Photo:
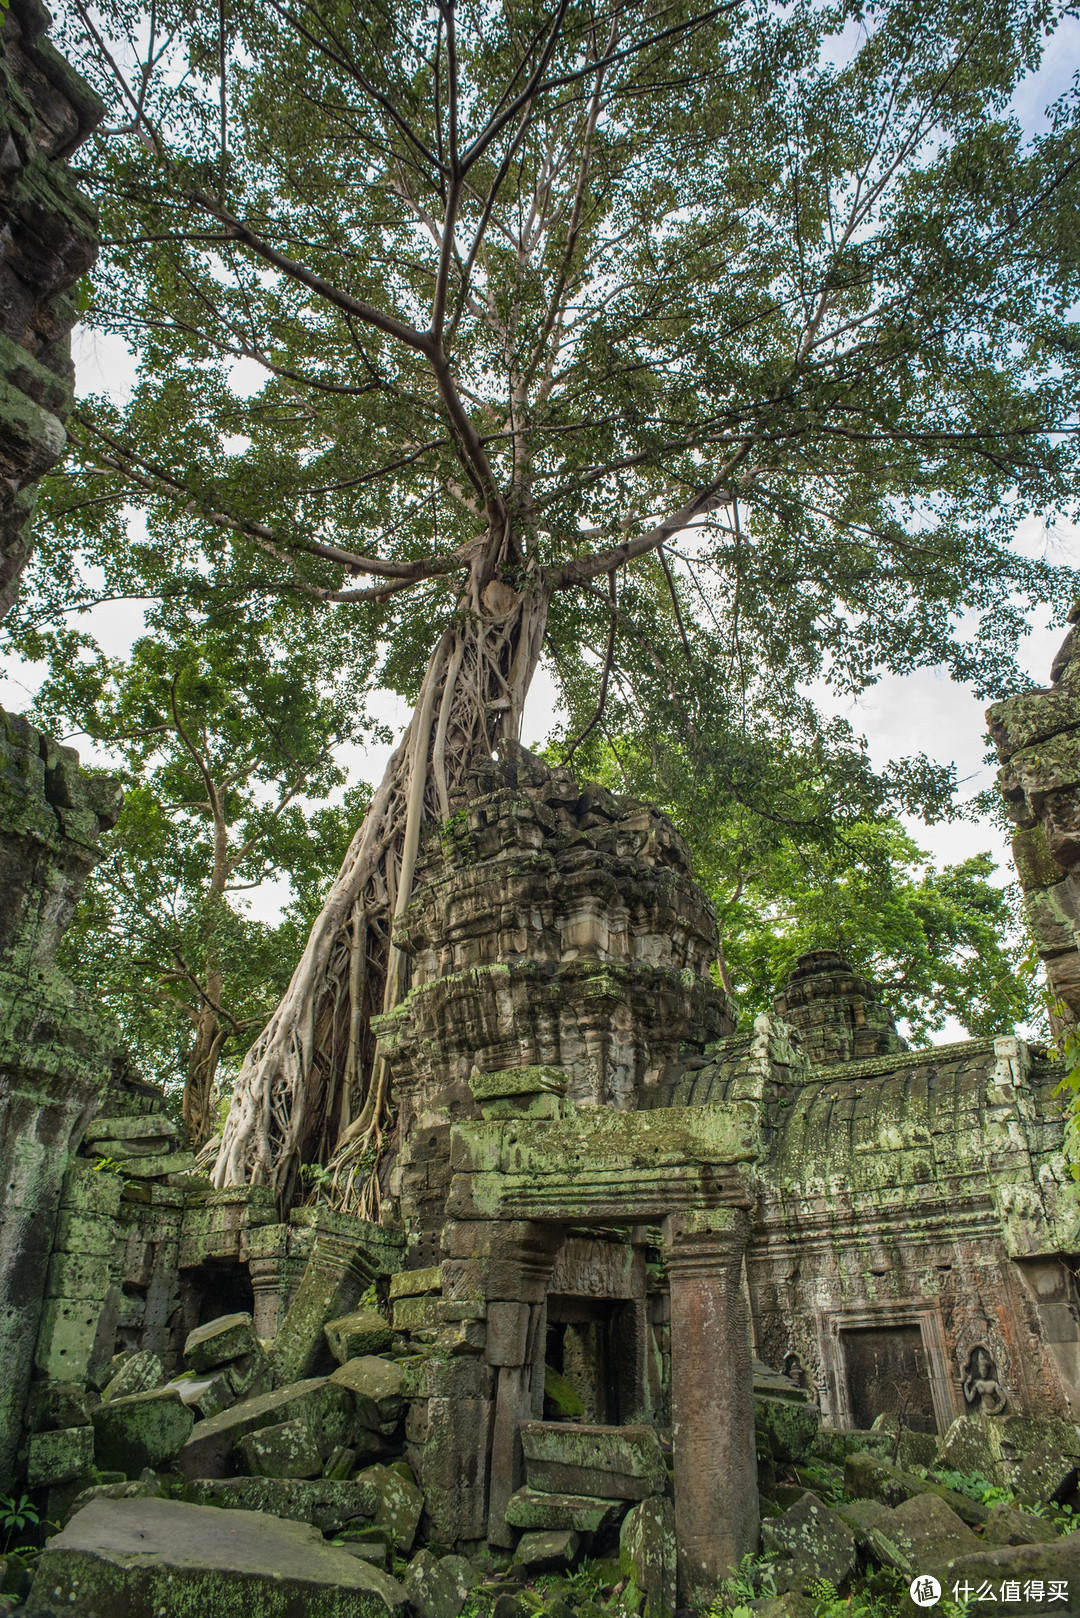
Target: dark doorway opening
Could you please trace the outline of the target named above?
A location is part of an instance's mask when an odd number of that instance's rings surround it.
[[[858,1429],[869,1429],[880,1414],[896,1415],[911,1431],[933,1433],[937,1431],[927,1360],[920,1327],[913,1323],[886,1327],[846,1329],[841,1334],[853,1425]]]
[[[546,1364],[565,1379],[582,1406],[575,1419],[582,1422],[617,1425],[630,1419],[637,1400],[634,1376],[634,1313],[632,1304],[623,1301],[587,1299],[573,1296],[549,1295]],[[561,1419],[554,1411],[549,1419]]]

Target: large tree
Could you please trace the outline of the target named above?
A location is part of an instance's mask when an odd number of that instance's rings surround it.
[[[367,1029],[368,1014],[398,1001],[407,979],[390,927],[410,896],[421,827],[447,815],[472,758],[514,735],[545,642],[582,729],[616,688],[631,691],[642,726],[677,721],[688,669],[701,670],[732,736],[755,708],[783,714],[817,675],[853,691],[881,671],[942,661],[989,692],[1009,686],[1024,601],[1067,599],[1076,583],[1009,548],[1018,518],[1068,507],[1076,492],[1077,331],[1066,314],[1076,289],[1077,134],[1070,105],[1058,106],[1046,133],[1026,142],[1008,107],[1013,88],[1051,41],[1060,10],[1044,0],[886,0],[880,5],[538,0],[215,0],[66,0],[64,42],[113,107],[82,177],[100,199],[106,243],[88,314],[138,350],[140,378],[124,408],[95,400],[78,412],[69,482],[53,496],[53,587],[68,598],[63,536],[90,556],[85,595],[191,590],[259,610],[281,596],[322,604],[383,653],[378,677],[414,700],[416,710],[351,846],[281,1004],[245,1060],[217,1158],[216,1182],[271,1181],[283,1198],[325,1134],[332,1096],[339,1169],[381,1141],[389,1084]],[[136,567],[119,534],[132,505],[147,515]],[[241,397],[229,383],[236,362],[265,379]]]

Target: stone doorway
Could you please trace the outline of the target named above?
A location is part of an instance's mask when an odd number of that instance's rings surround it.
[[[905,1426],[916,1432],[936,1433],[938,1429],[921,1327],[916,1323],[842,1329],[841,1342],[847,1382],[849,1408],[855,1428],[868,1429],[881,1414],[900,1416]]]

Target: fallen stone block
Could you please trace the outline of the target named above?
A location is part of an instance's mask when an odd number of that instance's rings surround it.
[[[246,1354],[222,1367],[221,1371],[230,1389],[234,1399],[250,1399],[272,1391],[272,1376],[268,1357],[261,1348],[256,1351]]]
[[[376,1495],[375,1505],[371,1515],[375,1525],[389,1530],[396,1550],[402,1555],[412,1548],[424,1503],[423,1494],[414,1481],[401,1470],[391,1466],[373,1465],[357,1475],[357,1483],[366,1483],[374,1488]]]
[[[248,1433],[298,1417],[305,1418],[317,1434],[324,1454],[346,1441],[353,1422],[353,1400],[348,1390],[326,1378],[311,1378],[240,1403],[199,1424],[177,1455],[178,1466],[186,1479],[223,1477],[227,1475],[239,1440]]]
[[[218,1318],[196,1328],[189,1334],[184,1346],[184,1363],[195,1372],[206,1372],[250,1354],[261,1356],[262,1348],[250,1314],[241,1312]]]
[[[163,1177],[167,1175],[187,1173],[195,1171],[196,1161],[192,1152],[174,1151],[143,1156],[132,1156],[124,1159],[123,1170],[125,1176],[131,1176],[142,1179]]]
[[[395,1362],[373,1356],[353,1358],[333,1372],[330,1378],[331,1383],[347,1388],[354,1398],[356,1420],[363,1427],[377,1431],[393,1430],[405,1409],[402,1393],[402,1371]]]
[[[406,1599],[403,1588],[388,1575],[326,1543],[313,1526],[245,1512],[228,1512],[159,1498],[92,1502],[49,1542],[42,1555],[26,1607],[27,1618],[53,1618],[77,1612],[80,1618],[146,1618],[152,1614],[203,1613],[208,1618],[231,1613],[253,1618],[355,1618],[403,1618]]]
[[[349,1554],[380,1568],[385,1568],[389,1558],[388,1548],[385,1544],[377,1541],[349,1541],[341,1541],[340,1547]]]
[[[110,1139],[128,1142],[147,1139],[162,1140],[172,1140],[179,1134],[177,1128],[167,1114],[162,1113],[110,1117],[98,1116],[87,1125],[82,1138],[87,1143]]]
[[[767,1439],[770,1451],[774,1459],[790,1463],[803,1462],[811,1456],[821,1420],[816,1409],[808,1404],[780,1397],[756,1395],[754,1399],[754,1418],[756,1431]]]
[[[523,1529],[571,1529],[583,1533],[592,1533],[614,1525],[626,1509],[625,1501],[539,1491],[525,1485],[512,1495],[507,1505],[506,1520],[511,1526]]]
[[[163,1388],[100,1404],[91,1414],[95,1438],[95,1454],[98,1467],[119,1470],[131,1475],[146,1467],[154,1467],[178,1455],[191,1433],[194,1417],[174,1389]]]
[[[806,1492],[798,1502],[778,1518],[770,1518],[762,1523],[762,1539],[766,1548],[781,1558],[776,1567],[777,1585],[782,1590],[805,1591],[818,1581],[827,1581],[839,1588],[855,1567],[855,1535],[847,1523],[827,1507],[812,1492]]]
[[[922,1571],[934,1574],[951,1600],[956,1584],[971,1602],[977,1600],[975,1593],[988,1582],[995,1595],[993,1604],[985,1609],[997,1618],[1030,1618],[1030,1614],[1044,1610],[1070,1614],[1076,1611],[1076,1596],[1080,1583],[1080,1533],[1073,1533],[1052,1543],[1021,1546],[999,1546],[954,1556]],[[1008,1582],[1018,1586],[1018,1599],[1000,1599],[1003,1585]],[[1049,1604],[1050,1586],[1064,1587],[1065,1600]],[[901,1611],[911,1614],[919,1610],[906,1597]],[[1039,1595],[1033,1599],[1029,1591],[1033,1583],[1043,1586]]]
[[[176,1378],[165,1385],[176,1390],[183,1403],[205,1419],[215,1416],[236,1402],[236,1398],[229,1380],[221,1371],[202,1377],[187,1374]]]
[[[889,1506],[896,1506],[918,1494],[933,1493],[943,1500],[969,1525],[978,1526],[985,1522],[989,1514],[989,1508],[946,1486],[909,1473],[867,1453],[857,1453],[848,1457],[845,1466],[845,1492],[855,1498],[878,1500]]]
[[[614,1499],[638,1500],[663,1493],[667,1482],[667,1469],[657,1434],[652,1427],[636,1426],[563,1425],[555,1423],[525,1422],[520,1429],[528,1486],[539,1491]]]
[[[110,1500],[157,1497],[163,1493],[160,1481],[156,1477],[151,1481],[144,1478],[123,1482],[103,1482],[84,1489],[76,1495],[64,1515],[63,1522],[64,1526],[79,1511],[96,1499]]]
[[[643,1598],[643,1618],[672,1618],[676,1607],[676,1552],[674,1507],[668,1499],[657,1498],[641,1502],[631,1508],[624,1519],[620,1531],[620,1563],[623,1573],[632,1577],[634,1586]]]
[[[1034,1449],[1020,1464],[1016,1471],[1015,1492],[1024,1504],[1037,1504],[1061,1499],[1074,1490],[1080,1477],[1080,1458],[1063,1452],[1054,1442],[1046,1442]]]
[[[545,1530],[525,1533],[515,1549],[512,1566],[529,1577],[545,1572],[560,1571],[568,1567],[576,1558],[580,1548],[580,1536],[571,1530]]]
[[[905,1501],[892,1512],[893,1537],[904,1555],[904,1562],[898,1570],[909,1577],[951,1556],[978,1549],[980,1542],[974,1533],[944,1501],[932,1494],[922,1494]]]
[[[868,1554],[875,1564],[896,1567],[906,1564],[906,1551],[900,1542],[895,1525],[893,1511],[879,1501],[857,1500],[836,1505],[835,1513],[854,1531],[857,1547]]]
[[[1057,1539],[1058,1535],[1053,1524],[1042,1518],[999,1502],[992,1507],[983,1530],[983,1543],[1003,1545],[1018,1545],[1038,1543],[1049,1543]]]
[[[393,1331],[388,1321],[374,1309],[360,1309],[326,1324],[324,1330],[326,1341],[335,1359],[342,1365],[355,1358],[376,1355],[390,1347],[393,1339]]]
[[[103,1402],[151,1391],[161,1386],[164,1380],[164,1369],[158,1356],[149,1350],[131,1354],[101,1392]]]
[[[940,1442],[935,1469],[965,1473],[979,1472],[990,1481],[1001,1480],[1002,1452],[1000,1440],[1001,1426],[976,1417],[962,1416],[953,1422]]]
[[[360,1523],[368,1526],[378,1504],[378,1493],[370,1483],[357,1480],[306,1480],[242,1477],[238,1478],[196,1480],[186,1486],[185,1497],[198,1504],[233,1510],[264,1512],[283,1519],[311,1523],[322,1532],[336,1534]]]
[[[27,1464],[27,1485],[33,1489],[67,1482],[83,1475],[93,1469],[95,1454],[95,1435],[92,1426],[79,1426],[70,1428],[32,1434],[29,1441]]]
[[[454,1564],[461,1559],[449,1557],[440,1559],[427,1549],[422,1549],[412,1559],[402,1582],[406,1593],[418,1618],[458,1618],[468,1598],[470,1588]]]
[[[879,1431],[864,1430],[820,1429],[815,1438],[812,1448],[813,1455],[828,1463],[843,1468],[849,1456],[856,1454],[868,1454],[879,1459],[890,1460],[892,1451],[892,1439],[890,1435]]]
[[[1022,1460],[1044,1445],[1049,1445],[1061,1454],[1080,1458],[1080,1427],[1075,1423],[1052,1418],[1011,1415],[997,1423],[1001,1450],[1005,1459]]]
[[[295,1417],[282,1423],[258,1429],[243,1436],[236,1445],[246,1470],[254,1477],[310,1479],[322,1475],[323,1457],[309,1422],[304,1417]]]

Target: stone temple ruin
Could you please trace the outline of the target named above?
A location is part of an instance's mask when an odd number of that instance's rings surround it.
[[[908,1577],[1072,1581],[1080,1612],[1080,1535],[1059,1536],[1047,1504],[1075,1502],[1080,1469],[1080,1202],[1064,1161],[1060,1067],[1014,1036],[907,1051],[873,985],[831,951],[804,956],[768,1014],[745,1033],[713,975],[716,921],[676,829],[659,812],[513,750],[478,767],[450,822],[429,838],[397,938],[411,961],[411,992],[375,1029],[399,1099],[399,1140],[384,1218],[375,1225],[309,1201],[279,1209],[266,1187],[210,1190],[154,1088],[142,1082],[53,963],[57,940],[118,807],[115,791],[47,737],[5,714],[0,732],[0,1082],[3,1088],[0,1472],[64,1529],[48,1541],[32,1583],[19,1557],[4,1562],[0,1585],[30,1618],[222,1614],[456,1618],[483,1577],[503,1590],[496,1618],[519,1618],[522,1582],[588,1554],[612,1565],[625,1609],[652,1618],[710,1604],[722,1579],[760,1546],[773,1557],[772,1618],[803,1618],[815,1578],[840,1586],[868,1561]],[[0,134],[0,311],[6,390],[0,398],[0,453],[14,504],[0,512],[12,580],[24,559],[33,480],[59,451],[70,388],[64,336],[74,315],[67,291],[92,254],[92,221],[58,161],[93,126],[93,101],[45,40],[37,0],[12,0],[5,23],[8,134]],[[1048,691],[1011,699],[990,712],[1034,927],[1057,993],[1079,1012],[1080,652],[1069,638]],[[980,1502],[948,1481],[977,1471],[1044,1515]]]

